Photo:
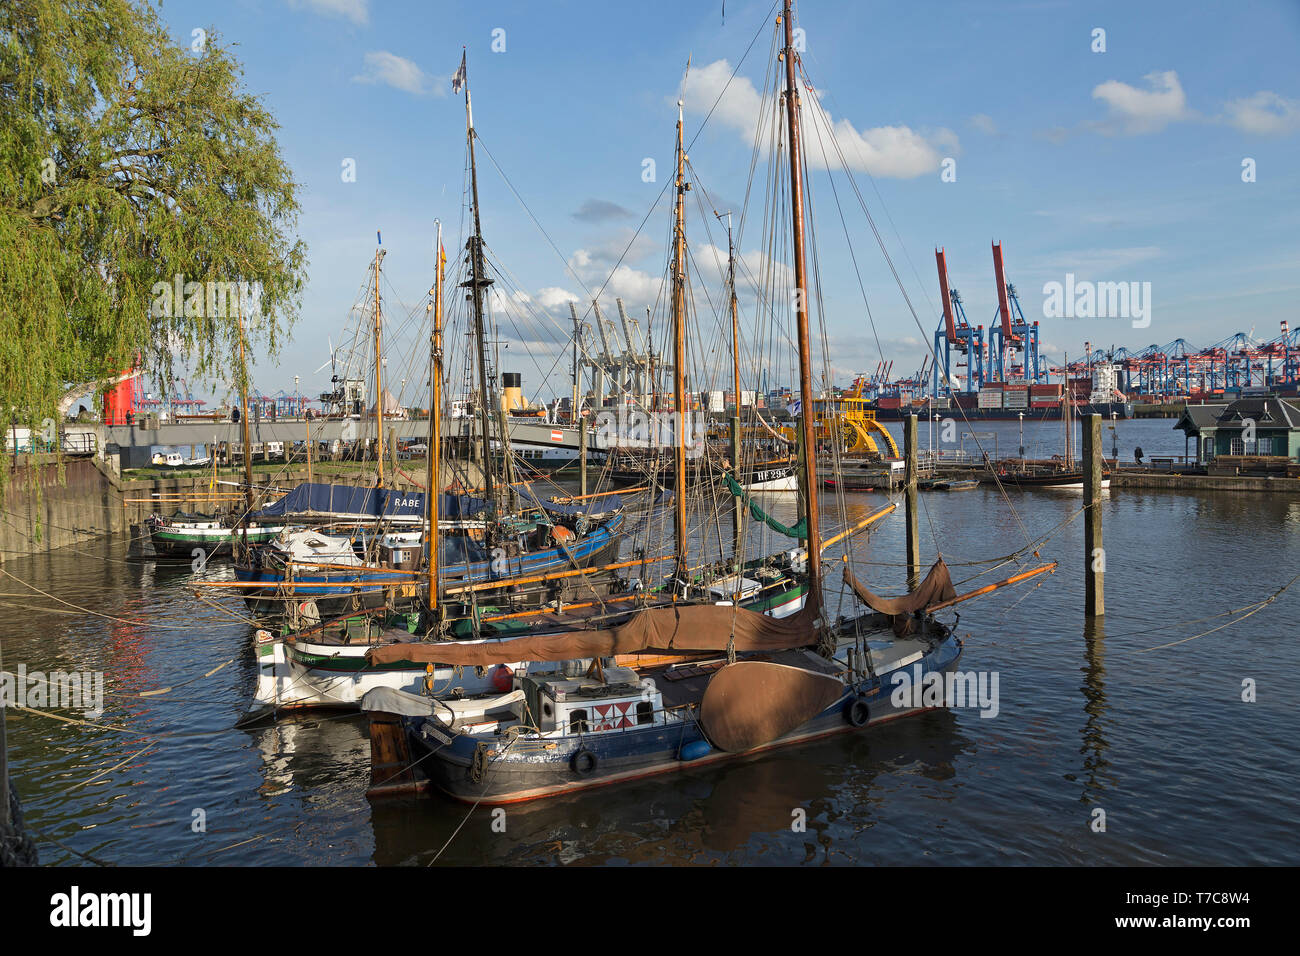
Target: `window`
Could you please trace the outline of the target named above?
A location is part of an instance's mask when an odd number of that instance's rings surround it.
[[[1203,438],[1203,460],[1209,462],[1214,456],[1214,440],[1213,436],[1207,436]]]
[[[576,709],[569,712],[571,733],[583,733],[588,732],[587,718],[588,716],[586,709]]]
[[[641,725],[653,723],[653,703],[650,701],[642,701],[637,704],[636,710],[637,724]]]
[[[1273,440],[1270,436],[1265,438],[1259,438],[1256,443],[1256,449],[1255,453],[1259,455],[1272,455]]]
[[[1243,440],[1239,437],[1233,437],[1230,442],[1230,455],[1243,455],[1245,452],[1245,448]]]

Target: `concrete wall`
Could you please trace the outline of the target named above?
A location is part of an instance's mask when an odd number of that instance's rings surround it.
[[[1129,487],[1174,490],[1203,490],[1249,492],[1266,492],[1300,494],[1300,479],[1284,478],[1221,476],[1178,475],[1115,473],[1111,479],[1111,488]]]
[[[8,473],[3,496],[4,513],[0,518],[0,561],[24,554],[36,553],[81,542],[104,534],[123,531],[129,525],[123,508],[120,482],[107,471],[107,465],[92,458],[64,459],[61,481],[58,462],[20,455],[16,463],[11,457],[2,464]]]

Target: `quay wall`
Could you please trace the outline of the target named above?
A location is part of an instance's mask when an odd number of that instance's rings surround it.
[[[131,533],[153,512],[169,515],[181,510],[210,512],[240,507],[239,500],[214,501],[210,496],[212,488],[209,475],[182,475],[123,481],[106,462],[90,457],[64,458],[61,464],[50,456],[22,456],[3,462],[7,473],[0,519],[0,563],[23,556],[81,544],[104,535]],[[306,465],[283,468],[277,474],[254,473],[255,505],[277,497],[279,492],[306,480]],[[354,479],[336,476],[320,479],[340,484],[370,484],[374,478],[361,473]],[[220,484],[216,490],[223,495],[240,494],[237,488]],[[414,487],[409,481],[397,480],[396,487]]]

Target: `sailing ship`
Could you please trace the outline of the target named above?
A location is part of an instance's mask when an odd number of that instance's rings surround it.
[[[511,659],[471,673],[437,659],[445,637],[467,635],[490,644],[516,635],[561,632],[575,627],[602,628],[625,622],[644,604],[696,599],[734,603],[772,617],[796,613],[806,599],[802,552],[796,549],[737,564],[730,560],[717,566],[689,567],[680,562],[674,575],[658,582],[646,572],[659,562],[647,557],[614,565],[625,516],[620,498],[607,496],[544,501],[525,483],[513,482],[510,433],[489,396],[483,294],[488,285],[482,252],[472,112],[466,83],[466,120],[474,230],[466,245],[480,389],[472,416],[484,487],[482,497],[440,495],[435,508],[423,493],[403,493],[394,510],[386,504],[394,495],[377,489],[348,506],[345,518],[377,521],[423,514],[434,547],[425,550],[424,607],[404,614],[351,615],[341,620],[325,620],[349,601],[348,610],[393,610],[393,586],[417,592],[414,575],[396,580],[370,560],[319,569],[278,566],[273,552],[263,548],[264,564],[243,570],[246,581],[265,581],[268,590],[247,600],[284,598],[285,587],[309,600],[288,603],[292,629],[257,633],[259,680],[245,722],[293,708],[354,706],[371,690],[472,697],[492,687],[502,673],[527,672],[528,662]],[[431,407],[427,488],[441,488],[442,258],[440,254],[433,292],[430,356]],[[338,501],[300,502],[291,494],[265,512],[339,518]],[[387,648],[391,658],[379,664],[369,654]],[[334,592],[334,603],[323,605],[317,591]],[[618,579],[613,572],[641,572],[634,580]],[[507,546],[505,562],[487,554]],[[516,501],[514,511],[502,507],[506,498]]]
[[[194,557],[196,548],[203,552],[205,562],[215,558],[233,556],[236,545],[244,540],[254,543],[269,542],[285,530],[282,524],[261,525],[253,523],[243,528],[237,519],[228,515],[193,513],[181,511],[170,516],[152,515],[146,523],[153,548],[157,555],[190,559]]]
[[[898,674],[910,674],[919,684],[956,668],[963,644],[933,613],[959,600],[941,559],[917,588],[901,598],[880,598],[844,570],[845,584],[869,610],[831,622],[822,606],[822,546],[815,456],[810,335],[807,308],[795,308],[801,396],[799,477],[801,512],[798,530],[805,543],[807,600],[800,612],[780,620],[728,602],[690,597],[640,609],[619,626],[487,640],[372,647],[366,657],[374,667],[404,661],[470,669],[500,668],[505,660],[529,661],[529,668],[493,694],[442,698],[384,689],[369,692],[361,706],[371,714],[372,797],[432,786],[464,802],[498,804],[529,800],[711,763],[880,723],[934,706],[918,695],[902,700],[886,692]],[[799,99],[790,0],[777,24],[784,28],[785,104],[788,141],[795,303],[807,302]],[[678,102],[672,281],[674,408],[684,409],[686,270],[684,211],[685,179],[682,104]],[[685,494],[673,496],[679,577],[688,545]],[[679,422],[674,447],[674,487],[686,488],[686,431]]]

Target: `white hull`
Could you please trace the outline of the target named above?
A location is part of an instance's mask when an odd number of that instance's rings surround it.
[[[259,674],[254,697],[243,719],[247,721],[280,710],[314,707],[356,708],[367,691],[382,687],[418,694],[425,693],[427,679],[432,678],[432,689],[435,695],[452,695],[459,687],[466,696],[485,693],[493,689],[493,667],[480,674],[476,668],[436,667],[431,675],[423,669],[381,670],[340,670],[312,665],[303,661],[304,656],[361,661],[369,645],[330,645],[296,642],[292,645],[260,631],[257,646]],[[522,665],[516,664],[508,665],[513,669]]]
[[[747,491],[772,492],[798,492],[798,481],[797,476],[790,474],[776,478],[748,483],[743,486]]]

